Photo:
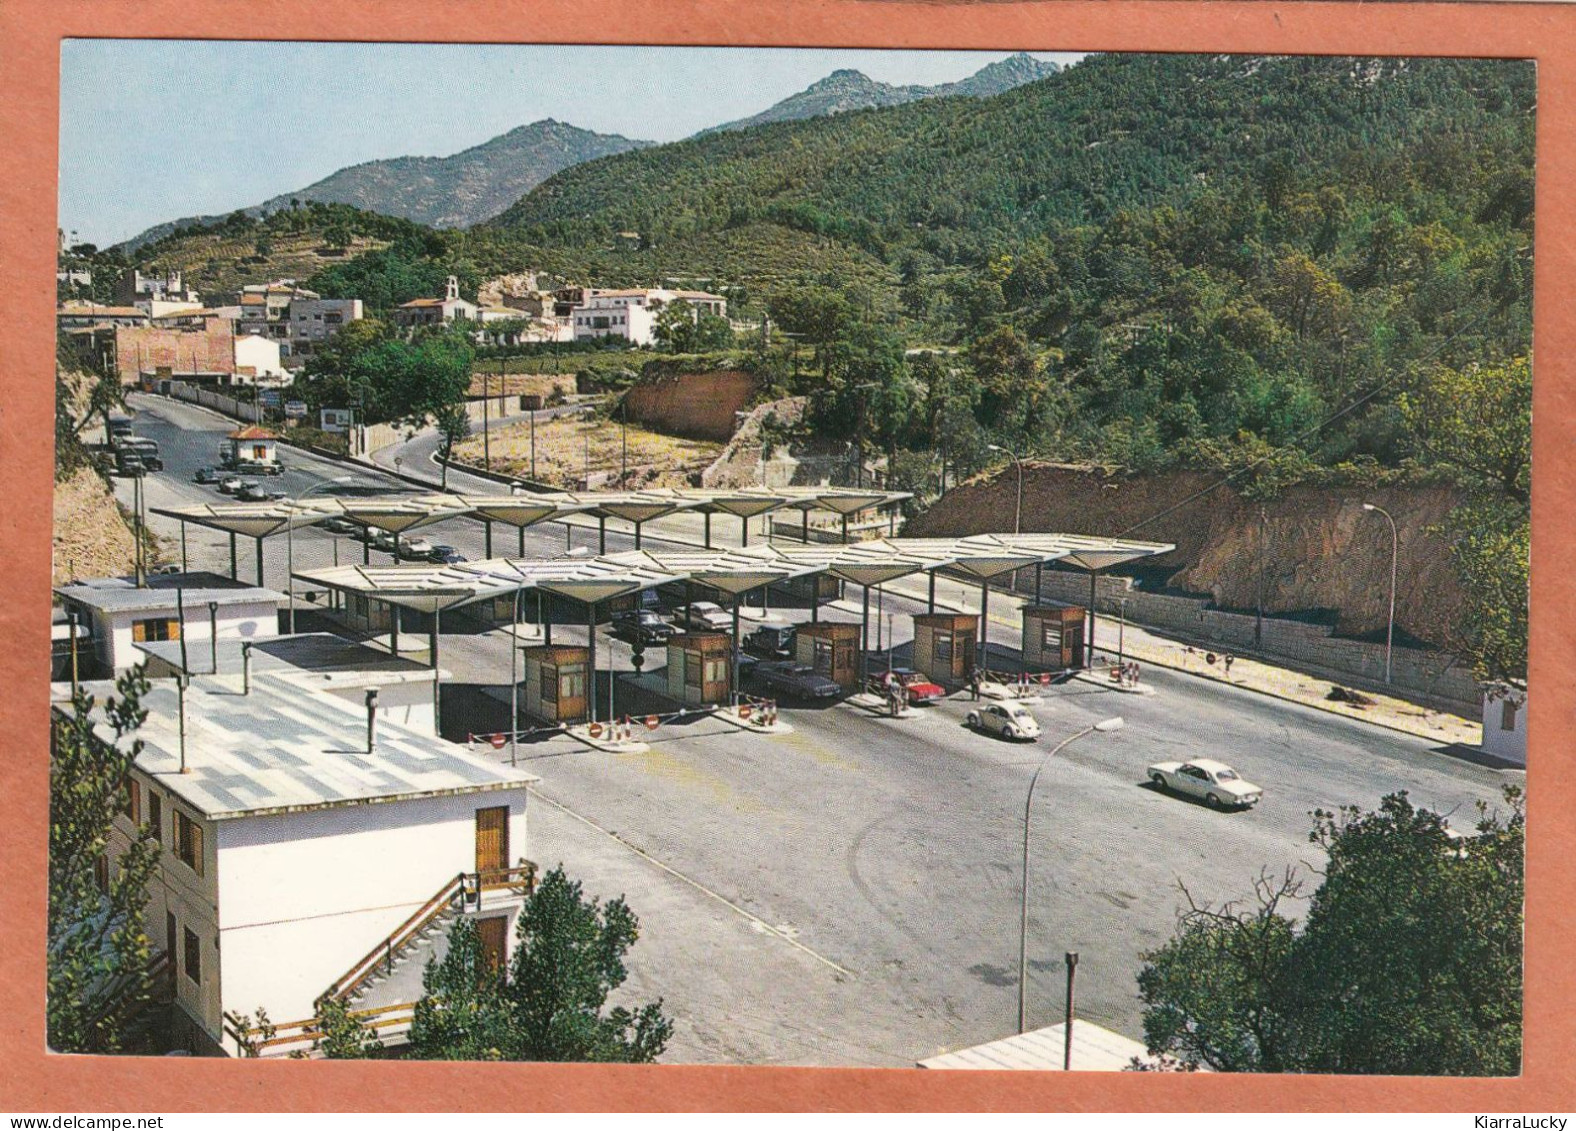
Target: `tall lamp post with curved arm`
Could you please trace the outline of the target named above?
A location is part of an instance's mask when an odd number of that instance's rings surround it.
[[[1025,805],[1022,868],[1019,969],[1018,990],[1018,1030],[1020,1034],[1026,1031],[1026,993],[1028,906],[1028,875],[1032,806],[1035,789],[1042,771],[1061,751],[1073,742],[1095,731],[1107,733],[1122,729],[1124,721],[1120,715],[1093,724],[1064,739],[1041,760],[1032,777]]]
[[[1392,679],[1392,656],[1398,559],[1398,536],[1396,524],[1390,513],[1377,505],[1366,502],[1362,504],[1364,510],[1378,513],[1385,517],[1390,526],[1392,537],[1392,564],[1390,584],[1385,660],[1385,681],[1388,685]]]
[[[287,525],[287,569],[288,615],[289,632],[293,635],[296,630],[293,567],[293,535],[294,523],[290,521]],[[292,508],[298,507],[302,500],[315,491],[331,486],[352,482],[353,476],[342,476],[319,482],[303,490],[290,500]]]
[[[1014,534],[1021,534],[1021,516],[1023,496],[1023,470],[1022,463],[1018,455],[1012,450],[1006,447],[994,444],[989,444],[986,449],[1009,455],[1016,467],[1017,477],[1017,489],[1014,526]]]

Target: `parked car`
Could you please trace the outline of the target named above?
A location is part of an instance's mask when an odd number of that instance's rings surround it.
[[[431,556],[431,560],[438,564],[455,564],[465,562],[469,560],[466,556],[456,551],[453,551],[441,556],[435,554]]]
[[[459,555],[456,547],[446,544],[432,544],[428,554],[432,561],[441,563],[445,561],[451,556]]]
[[[197,470],[193,477],[193,483],[208,485],[218,484],[222,477],[218,469],[205,467]]]
[[[241,501],[252,502],[268,501],[268,493],[260,484],[255,481],[248,480],[243,482],[234,492],[236,498]]]
[[[825,676],[816,673],[810,665],[788,662],[763,662],[755,665],[752,674],[756,681],[763,687],[783,697],[803,701],[823,701],[838,698],[843,690],[836,682]]]
[[[907,668],[893,668],[876,674],[874,679],[884,693],[888,691],[895,680],[907,691],[908,702],[913,705],[930,705],[945,698],[946,692],[944,688],[930,680],[926,674]]]
[[[154,567],[150,572],[154,575],[165,576],[179,575],[182,572],[179,564],[169,563]]]
[[[433,549],[433,545],[424,538],[416,537],[399,540],[398,555],[401,560],[430,560]]]
[[[365,530],[363,526],[344,516],[332,516],[321,521],[318,525],[331,533],[359,535]]]
[[[240,459],[236,461],[235,469],[241,473],[275,476],[282,475],[284,469],[282,464],[275,460]]]
[[[219,480],[217,488],[220,493],[232,495],[236,494],[243,486],[243,482],[238,476],[228,475]]]
[[[370,542],[373,548],[393,553],[395,549],[395,535],[388,531],[368,527],[366,531],[366,540]]]
[[[971,728],[1009,739],[1032,741],[1037,741],[1041,734],[1040,724],[1025,706],[1015,703],[989,704],[969,713],[967,723]]]
[[[1219,761],[1208,759],[1197,759],[1190,762],[1161,762],[1148,767],[1148,778],[1158,787],[1203,800],[1212,808],[1247,808],[1257,804],[1262,796],[1262,789],[1242,779],[1233,768]]]
[[[656,613],[644,608],[614,612],[611,619],[611,632],[613,636],[632,644],[637,643],[641,644],[664,643],[674,634],[674,627]]]
[[[788,659],[792,657],[795,628],[790,625],[765,625],[757,628],[745,638],[743,645],[744,649],[756,655],[770,659]]]
[[[676,621],[689,629],[701,631],[731,631],[733,621],[731,615],[714,602],[696,601],[677,610]]]

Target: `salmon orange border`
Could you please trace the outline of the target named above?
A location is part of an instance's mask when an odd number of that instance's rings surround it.
[[[1569,1111],[1576,1085],[1576,762],[1570,761],[1576,594],[1559,563],[1576,559],[1576,374],[1576,8],[1563,3],[1328,3],[1268,0],[1000,0],[993,2],[826,0],[600,0],[595,36],[565,0],[268,0],[260,6],[189,0],[14,0],[0,8],[0,132],[8,154],[0,188],[0,263],[8,312],[0,326],[0,538],[7,554],[0,683],[0,815],[0,1109],[21,1112],[623,1110]],[[1538,60],[1533,537],[1526,1006],[1523,1075],[1510,1079],[1002,1073],[869,1069],[244,1061],[73,1057],[45,1053],[43,1015],[47,794],[47,617],[50,589],[55,251],[60,39],[82,37],[729,45],[1509,57]],[[114,75],[105,75],[104,97],[114,98]]]

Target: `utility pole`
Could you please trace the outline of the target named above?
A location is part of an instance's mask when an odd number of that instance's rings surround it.
[[[490,454],[489,405],[490,382],[488,372],[484,369],[482,374],[484,390],[483,403],[483,430],[484,452],[484,466],[487,470],[491,471]]]
[[[1254,634],[1255,646],[1256,650],[1262,650],[1262,640],[1265,594],[1265,559],[1267,535],[1267,511],[1262,505],[1260,509],[1257,609]]]

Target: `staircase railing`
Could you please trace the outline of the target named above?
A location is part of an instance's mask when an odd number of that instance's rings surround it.
[[[342,1001],[347,1000],[383,967],[385,972],[391,969],[395,957],[436,918],[450,909],[462,910],[473,904],[479,907],[483,892],[509,890],[527,896],[535,889],[537,867],[532,861],[523,860],[514,867],[459,873],[443,885],[438,892],[358,961],[326,990],[323,996]]]

